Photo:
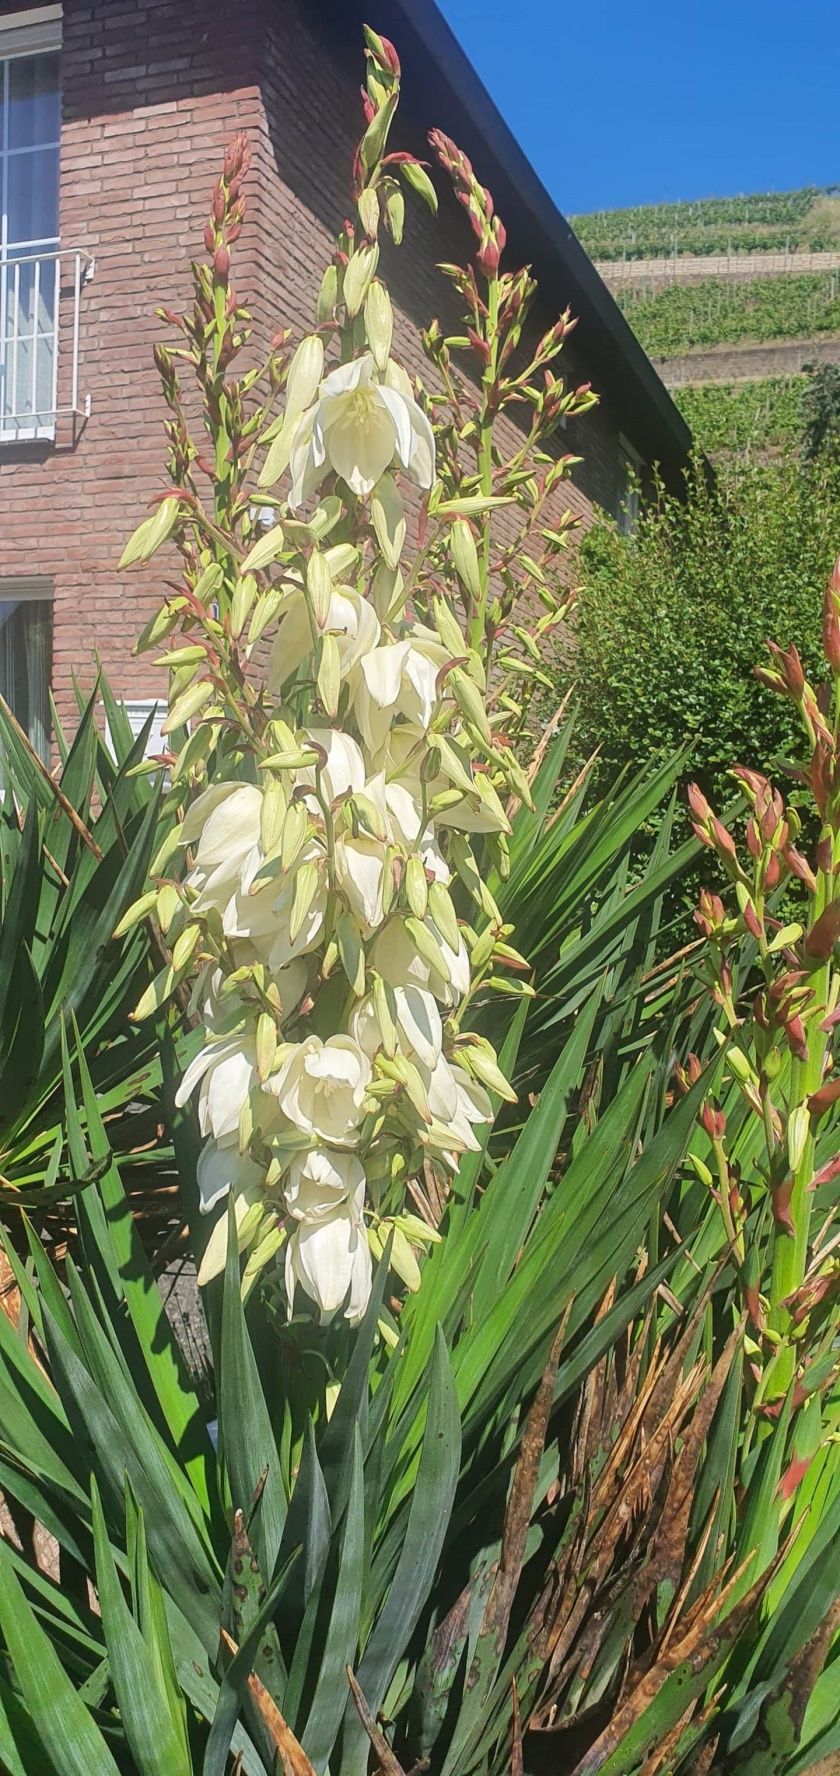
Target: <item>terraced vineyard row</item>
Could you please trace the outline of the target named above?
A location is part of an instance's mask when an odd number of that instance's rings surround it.
[[[813,251],[834,247],[840,234],[836,188],[821,189],[812,186],[789,192],[759,194],[601,211],[569,218],[587,251],[594,259],[649,258],[676,251],[686,253],[715,253],[784,250],[789,245]]]
[[[835,273],[762,278],[742,283],[711,279],[688,284],[675,284],[654,292],[629,287],[616,290],[616,298],[646,351],[654,357],[668,357],[696,346],[805,337],[840,332],[840,277]]]

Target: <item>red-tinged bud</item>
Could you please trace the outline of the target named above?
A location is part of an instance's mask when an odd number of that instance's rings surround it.
[[[833,753],[833,736],[832,731],[818,702],[810,688],[806,686],[806,690],[802,700],[802,712],[815,737],[828,753]]]
[[[244,176],[247,172],[250,165],[251,153],[249,140],[245,132],[239,131],[232,139],[225,153],[224,166],[224,176],[226,180],[232,180]]]
[[[695,1084],[702,1074],[702,1067],[699,1059],[696,1054],[692,1052],[687,1057],[685,1065],[676,1065],[675,1074],[678,1087],[683,1095]]]
[[[364,86],[363,85],[360,89],[364,119],[367,127],[373,122],[376,115],[376,109]]]
[[[726,1128],[726,1119],[724,1113],[707,1100],[702,1106],[700,1114],[700,1120],[705,1132],[711,1141],[719,1141],[723,1139]]]
[[[810,1095],[807,1102],[809,1111],[815,1118],[820,1118],[840,1097],[840,1076],[826,1082],[816,1091]]]
[[[834,873],[832,859],[832,843],[830,838],[826,835],[819,840],[816,847],[816,860],[818,869],[827,875]]]
[[[365,24],[366,53],[372,63],[382,71],[391,74],[396,78],[400,78],[401,68],[399,59],[396,49],[389,39]]]
[[[748,1314],[752,1324],[761,1332],[765,1331],[766,1319],[761,1303],[760,1291],[756,1285],[750,1284],[745,1287],[744,1296]]]
[[[778,885],[781,875],[781,871],[778,854],[774,853],[769,857],[765,871],[765,884],[768,889],[773,889]]]
[[[785,1023],[785,1032],[789,1047],[794,1057],[802,1061],[806,1061],[808,1057],[807,1036],[802,1018],[797,1013]]]
[[[195,459],[197,467],[210,479],[214,479],[215,473],[214,469],[205,456],[198,454]]]
[[[755,804],[756,799],[770,790],[767,778],[757,771],[744,766],[739,765],[733,767],[728,773],[739,782],[748,798]]]
[[[795,1229],[791,1212],[791,1201],[794,1181],[791,1175],[780,1184],[771,1189],[771,1207],[774,1223],[792,1238],[795,1238]]]
[[[788,844],[783,851],[784,860],[792,874],[804,883],[810,892],[816,892],[817,882],[813,871],[805,856],[792,845]]]
[[[754,859],[758,859],[762,850],[761,838],[756,821],[752,817],[747,824],[745,838],[748,851]]]
[[[229,277],[231,260],[229,250],[224,246],[220,246],[215,250],[213,261],[214,276],[220,283],[225,283]]]
[[[483,339],[472,329],[467,328],[467,336],[473,350],[481,363],[485,366],[490,362],[491,354],[491,349],[487,341]]]
[[[766,645],[770,653],[786,694],[797,700],[801,697],[805,687],[805,677],[798,651],[793,644],[786,652],[776,644],[768,641]]]
[[[764,809],[760,818],[760,829],[762,838],[766,844],[770,844],[774,840],[779,822],[777,810],[771,800]]]
[[[205,247],[208,253],[212,254],[215,247],[216,235],[212,225],[209,221],[205,226],[204,233],[204,239]]]
[[[759,918],[755,907],[751,899],[746,899],[742,911],[743,921],[749,933],[755,938],[760,940],[764,934],[762,922]]]
[[[810,958],[817,961],[826,961],[831,955],[840,934],[840,901],[834,901],[828,905],[805,936],[803,946],[805,954]]]
[[[687,798],[689,807],[695,821],[707,824],[711,816],[711,810],[710,805],[697,784],[692,782],[687,786]]]
[[[696,924],[704,936],[710,938],[723,926],[725,919],[725,911],[722,900],[719,896],[705,889],[701,892],[698,906],[693,915]]]
[[[819,1169],[815,1175],[809,1188],[814,1190],[827,1183],[831,1182],[840,1175],[840,1153]]]
[[[840,618],[836,609],[826,609],[823,614],[822,633],[823,650],[828,663],[834,673],[840,671]]]
[[[494,224],[492,233],[483,240],[476,256],[476,260],[484,275],[490,278],[494,277],[498,271],[502,253],[506,242],[506,230],[497,217]]]
[[[718,817],[712,816],[712,830],[715,847],[720,854],[736,860],[737,856],[735,844],[730,834]]]

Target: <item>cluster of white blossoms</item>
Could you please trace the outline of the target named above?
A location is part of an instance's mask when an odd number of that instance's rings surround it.
[[[223,1202],[231,1192],[239,1241],[253,1275],[282,1249],[289,1314],[299,1287],[327,1317],[342,1309],[352,1323],[363,1314],[371,1291],[372,1258],[391,1237],[393,1266],[411,1287],[419,1275],[415,1251],[435,1230],[406,1207],[406,1184],[430,1161],[453,1171],[494,1114],[487,1087],[510,1097],[489,1042],[460,1028],[459,1016],[475,982],[475,948],[486,971],[495,947],[456,914],[452,873],[487,916],[499,918],[470,851],[468,834],[503,834],[509,827],[498,789],[504,787],[483,705],[484,672],[443,598],[434,599],[434,626],[413,620],[400,564],[406,525],[395,475],[401,470],[425,491],[434,482],[435,446],[431,428],[403,373],[389,357],[380,375],[370,351],[323,375],[323,345],[315,335],[295,353],[268,470],[272,480],[289,468],[292,486],[278,525],[257,546],[274,629],[267,685],[271,717],[246,772],[206,788],[190,806],[180,834],[189,865],[181,886],[194,973],[192,1004],[204,1027],[204,1041],[180,1083],[179,1104],[195,1097],[203,1145],[198,1172],[202,1208],[219,1214],[199,1273],[204,1282],[223,1266],[228,1234]],[[367,542],[332,540],[342,501],[328,493],[308,522],[292,517],[330,475],[340,478],[358,502]]]

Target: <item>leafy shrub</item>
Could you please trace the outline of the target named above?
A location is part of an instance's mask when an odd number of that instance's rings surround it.
[[[804,367],[811,374],[803,395],[803,455],[808,462],[823,455],[836,454],[840,435],[840,365],[824,364]]]
[[[716,383],[673,389],[673,398],[690,427],[698,449],[710,453],[762,450],[799,441],[803,426],[803,405],[807,398],[808,383],[801,375],[730,384]]]
[[[655,356],[666,356],[704,345],[793,338],[840,331],[840,287],[837,273],[763,277],[747,281],[709,278],[690,283],[675,283],[658,291],[630,288],[617,291],[617,299],[645,350]]]
[[[797,721],[786,705],[765,698],[752,673],[770,635],[786,646],[795,636],[808,669],[819,674],[820,618],[812,588],[826,579],[840,534],[840,472],[832,462],[801,473],[780,463],[721,470],[716,486],[710,488],[697,467],[687,503],[665,495],[643,512],[636,535],[626,539],[607,523],[597,524],[582,543],[582,591],[575,629],[573,658],[581,700],[581,734],[586,749],[601,747],[597,770],[606,783],[621,766],[669,756],[690,742],[690,771],[707,794],[725,802],[730,792],[726,774],[732,760],[764,765],[792,749]]]

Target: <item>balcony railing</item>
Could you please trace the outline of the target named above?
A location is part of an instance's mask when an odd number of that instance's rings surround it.
[[[80,421],[90,413],[90,396],[79,394],[79,354],[82,293],[93,272],[93,259],[83,251],[49,246],[35,250],[11,248],[0,250],[0,444],[54,440],[58,418],[64,415]],[[69,375],[63,365],[59,377],[59,349],[70,354]]]

